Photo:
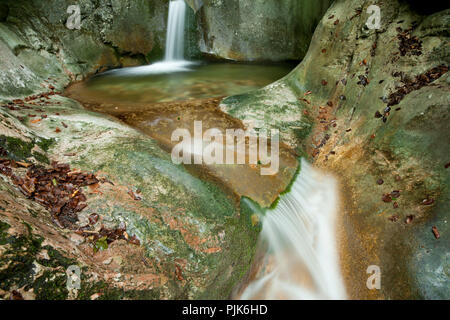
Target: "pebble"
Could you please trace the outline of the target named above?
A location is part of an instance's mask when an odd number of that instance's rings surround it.
[[[113,260],[111,257],[107,259],[102,262],[104,265],[109,265],[112,261]]]

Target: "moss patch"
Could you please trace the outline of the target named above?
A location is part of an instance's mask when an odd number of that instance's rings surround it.
[[[33,149],[36,145],[46,152],[55,141],[52,139],[36,139],[30,142],[27,142],[18,138],[10,137],[2,135],[0,137],[0,146],[8,151],[8,157],[14,160],[19,161],[23,161],[30,157],[34,157],[38,162],[50,164],[47,155],[39,152],[33,151]]]

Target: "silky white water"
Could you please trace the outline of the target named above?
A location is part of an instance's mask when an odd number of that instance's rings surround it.
[[[263,226],[260,244],[267,251],[258,265],[256,276],[245,289],[240,297],[242,299],[294,299],[299,300],[322,299],[345,299],[346,295],[340,271],[336,245],[335,227],[338,202],[336,184],[333,178],[318,171],[302,159],[300,173],[294,182],[290,191],[282,196],[275,209],[267,211],[262,219]]]
[[[163,61],[154,63],[150,65],[144,66],[113,70],[109,72],[118,75],[136,75],[159,74],[166,73],[190,71],[188,66],[193,64],[193,63],[184,59],[184,47],[185,27],[186,5],[185,0],[171,0],[169,4],[168,22],[167,27],[166,38],[165,57]]]
[[[168,24],[166,38],[166,42],[165,61],[180,61],[184,60],[184,42],[185,26],[186,4],[184,0],[172,0],[169,4],[169,9]]]

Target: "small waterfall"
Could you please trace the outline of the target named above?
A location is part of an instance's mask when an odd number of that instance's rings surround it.
[[[189,66],[194,64],[193,62],[184,60],[184,45],[185,27],[186,5],[185,0],[171,0],[169,4],[168,23],[166,37],[166,43],[165,56],[163,61],[158,62],[145,66],[126,68],[109,71],[107,72],[119,75],[132,75],[134,76],[139,75],[160,74],[164,73],[183,72],[190,71]]]
[[[184,0],[171,0],[169,6],[169,10],[168,25],[166,42],[165,61],[177,61],[184,60],[184,44],[185,26],[186,4]]]
[[[333,178],[324,175],[302,160],[300,173],[292,185],[291,191],[282,196],[276,208],[272,210],[268,210],[263,218],[263,228],[260,241],[265,253],[261,261],[253,267],[256,275],[240,295],[240,299],[294,299],[298,300],[321,299],[346,299],[343,281],[341,277],[336,246],[335,228],[336,212],[338,202],[335,182]]]

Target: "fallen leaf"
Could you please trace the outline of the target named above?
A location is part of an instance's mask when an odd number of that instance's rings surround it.
[[[440,238],[440,234],[436,226],[433,226],[432,229],[432,231],[436,239],[439,239]]]
[[[382,201],[387,203],[392,202],[392,198],[390,194],[384,194],[382,198]]]
[[[22,167],[27,168],[31,166],[32,166],[32,164],[18,161],[16,161],[16,165],[17,164]]]

